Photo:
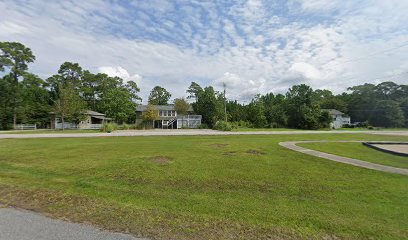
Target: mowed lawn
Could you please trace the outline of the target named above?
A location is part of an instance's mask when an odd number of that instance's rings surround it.
[[[94,224],[104,228],[157,239],[340,239],[408,239],[408,177],[355,167],[310,156],[283,148],[277,144],[281,141],[319,140],[398,140],[407,141],[408,137],[398,137],[357,134],[309,135],[196,136],[142,137],[71,138],[51,139],[0,139],[0,203],[35,210],[53,217]]]
[[[341,156],[353,158],[379,164],[408,169],[408,157],[394,155],[376,150],[363,145],[362,143],[343,143],[327,142],[322,143],[302,143],[297,145],[307,148],[319,151],[333,154]]]

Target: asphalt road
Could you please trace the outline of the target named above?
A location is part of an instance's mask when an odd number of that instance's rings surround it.
[[[51,219],[34,212],[11,208],[0,208],[0,240],[142,240],[142,238],[136,238],[132,236],[120,233],[113,233],[97,229],[97,228],[87,225],[72,223],[60,220]]]

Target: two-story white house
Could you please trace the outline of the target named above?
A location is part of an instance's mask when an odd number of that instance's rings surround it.
[[[201,123],[202,115],[195,115],[191,105],[188,110],[186,115],[182,115],[177,113],[175,109],[174,105],[154,105],[154,107],[158,112],[160,120],[153,120],[153,128],[165,129],[169,129],[192,128],[197,128]],[[142,115],[147,109],[147,105],[139,105],[136,110],[136,124],[139,124],[143,122]]]
[[[327,111],[332,118],[333,119],[331,123],[330,122],[330,127],[334,129],[342,128],[343,126],[347,124],[349,125],[351,124],[351,120],[349,116],[347,116],[343,113],[335,109],[322,109],[322,111]]]

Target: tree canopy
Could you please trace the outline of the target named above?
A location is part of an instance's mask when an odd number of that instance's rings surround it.
[[[149,103],[153,105],[167,105],[171,95],[167,90],[162,87],[159,86],[155,86],[150,93],[148,100]]]

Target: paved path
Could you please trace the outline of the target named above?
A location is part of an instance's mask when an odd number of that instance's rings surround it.
[[[296,131],[260,131],[238,132],[230,132],[218,131],[206,129],[192,129],[188,130],[182,129],[176,130],[140,130],[118,131],[111,133],[54,133],[36,134],[32,133],[28,134],[8,134],[0,133],[0,139],[13,138],[72,138],[95,137],[108,137],[131,136],[188,136],[211,135],[282,135],[315,134],[370,134],[387,135],[408,136],[408,131],[316,131],[312,130]]]
[[[120,233],[113,233],[97,229],[91,226],[67,222],[59,220],[50,219],[39,214],[24,210],[9,208],[0,208],[0,240],[31,240],[35,239],[42,240],[141,240],[141,238],[136,238],[132,236]]]
[[[370,169],[386,172],[400,174],[408,176],[408,169],[405,169],[388,166],[372,163],[351,158],[345,157],[313,150],[301,147],[295,144],[302,143],[325,142],[331,142],[329,141],[292,141],[290,142],[280,142],[279,145],[292,150],[304,153],[309,155],[327,159],[330,160],[343,163],[352,165],[365,168]],[[361,141],[331,141],[334,142],[363,142]]]

